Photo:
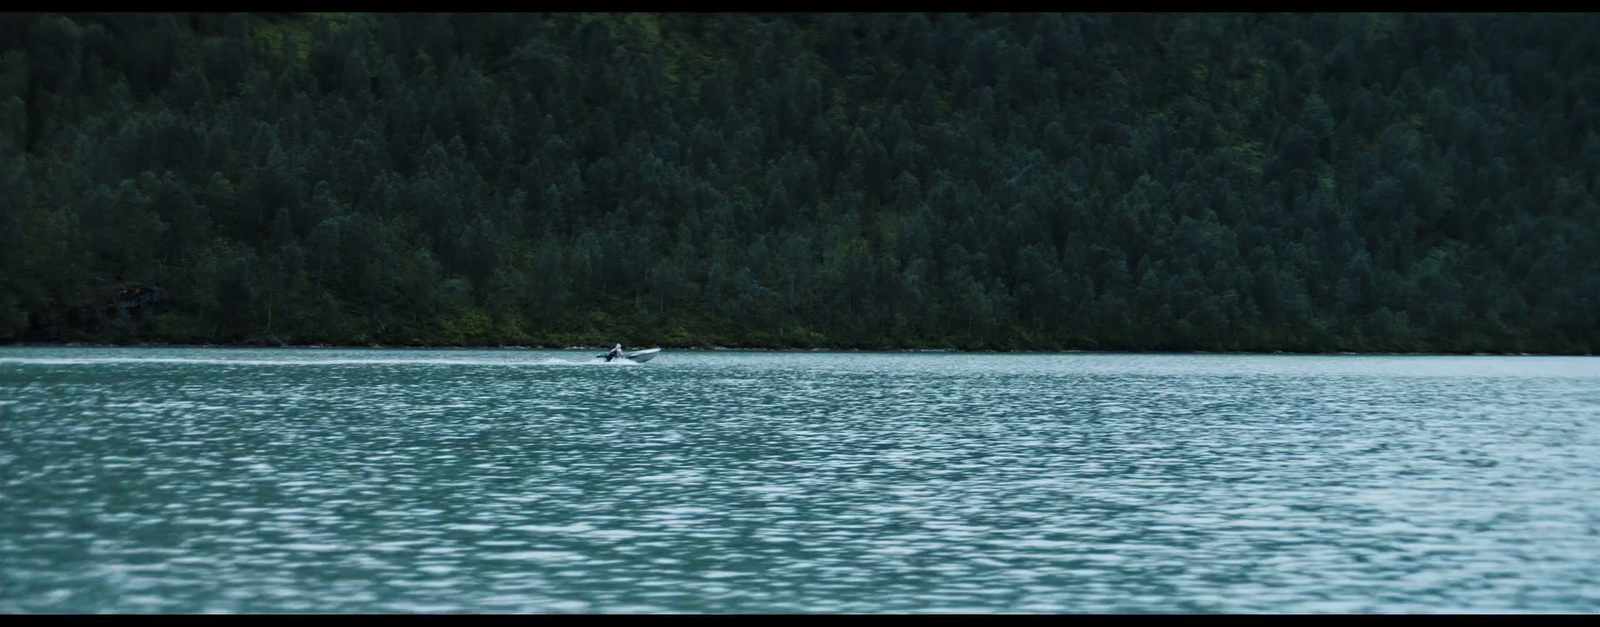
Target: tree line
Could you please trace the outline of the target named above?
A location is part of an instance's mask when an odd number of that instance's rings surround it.
[[[401,344],[573,344],[1181,350],[1592,352],[1600,346],[1600,135],[1600,18],[1586,14],[1265,14],[9,14],[0,22],[0,341]]]

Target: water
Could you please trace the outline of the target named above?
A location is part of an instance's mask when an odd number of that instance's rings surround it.
[[[109,349],[0,348],[0,612],[1600,612],[1600,359],[1560,357],[1020,355],[666,352],[650,364],[597,363],[584,351]]]

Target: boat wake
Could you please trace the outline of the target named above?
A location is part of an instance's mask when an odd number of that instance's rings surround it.
[[[446,365],[477,366],[636,366],[640,364],[626,360],[615,360],[609,363],[592,358],[566,359],[556,358],[487,360],[483,359],[243,359],[193,358],[158,358],[107,357],[103,358],[0,358],[0,365],[8,364],[53,366],[60,365],[99,365],[144,364],[268,366],[336,366],[367,365],[406,366],[410,365],[425,366]]]

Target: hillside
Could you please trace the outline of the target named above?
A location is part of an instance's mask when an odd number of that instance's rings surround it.
[[[1600,18],[1593,15],[561,14],[0,14],[0,20],[0,341],[400,344],[573,344],[1188,350],[1593,352],[1600,348]]]

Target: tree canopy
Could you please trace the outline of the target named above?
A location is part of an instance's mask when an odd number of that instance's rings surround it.
[[[0,320],[0,341],[113,341],[437,344],[606,344],[1188,350],[1592,352],[1600,346],[1600,19],[1593,15],[945,14],[7,14],[0,16]]]

